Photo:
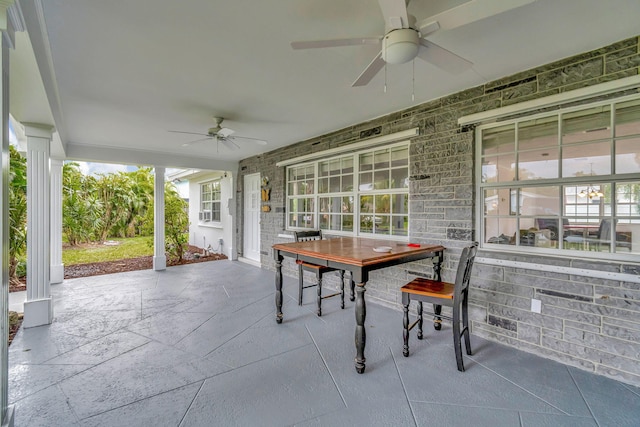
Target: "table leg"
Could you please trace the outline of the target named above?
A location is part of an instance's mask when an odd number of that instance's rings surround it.
[[[366,341],[365,321],[366,315],[366,306],[364,297],[365,289],[365,283],[358,283],[356,287],[356,294],[355,311],[356,323],[355,338],[356,352],[355,365],[356,371],[360,374],[364,373],[366,360],[364,356],[364,352]]]
[[[276,314],[276,322],[281,325],[283,318],[282,307],[283,303],[282,284],[282,264],[283,258],[281,255],[277,254],[275,258],[276,269],[275,278],[275,284],[276,290],[275,294]]]

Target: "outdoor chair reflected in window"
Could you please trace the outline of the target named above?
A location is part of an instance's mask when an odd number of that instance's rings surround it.
[[[612,244],[615,244],[616,250],[623,249],[631,251],[631,239],[627,233],[616,233],[612,231],[613,225],[613,221],[609,218],[601,219],[596,237],[591,237],[587,235],[580,236],[576,235],[571,235],[564,238],[565,242],[569,244],[578,244],[581,248],[586,250],[605,251],[610,252]],[[616,236],[615,241],[612,241],[612,235]]]
[[[344,270],[340,270],[329,267],[298,260],[299,276],[299,284],[298,305],[302,305],[303,295],[304,289],[311,287],[317,286],[317,315],[322,316],[322,308],[321,306],[322,300],[336,296],[340,296],[341,300],[341,309],[345,308],[344,299]],[[340,291],[326,296],[322,296],[322,289],[323,275],[328,272],[339,271],[340,281]],[[300,231],[294,232],[294,238],[296,242],[316,240],[322,240],[322,234],[321,230],[311,230],[309,231]],[[304,284],[304,271],[311,272],[316,277],[316,283],[307,285]],[[351,280],[351,300],[354,301],[354,284]]]
[[[469,335],[468,307],[468,292],[471,272],[479,243],[475,242],[470,246],[463,249],[460,259],[454,283],[450,283],[422,278],[417,278],[401,288],[404,313],[403,324],[404,329],[403,334],[404,342],[403,353],[404,357],[409,357],[409,333],[414,326],[418,325],[417,339],[423,339],[423,302],[433,304],[433,311],[426,314],[434,315],[434,329],[441,330],[441,319],[444,318],[452,321],[453,336],[457,367],[459,371],[464,371],[461,343],[461,338],[464,337],[466,352],[468,356],[472,354]],[[417,319],[409,326],[409,305],[412,299],[417,301]],[[452,317],[441,314],[442,305],[452,307]]]

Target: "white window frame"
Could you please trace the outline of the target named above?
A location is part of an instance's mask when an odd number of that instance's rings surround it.
[[[286,188],[286,208],[285,224],[286,230],[320,229],[320,198],[329,197],[353,197],[353,231],[323,229],[323,233],[334,235],[355,236],[389,240],[408,241],[410,233],[408,223],[406,235],[366,233],[360,230],[360,196],[367,195],[404,195],[407,199],[407,213],[402,215],[409,217],[409,186],[402,188],[390,188],[379,190],[360,190],[360,158],[361,154],[373,153],[382,149],[392,150],[398,148],[405,148],[407,152],[407,181],[409,177],[410,162],[409,155],[410,141],[405,140],[392,144],[387,144],[347,154],[343,153],[332,157],[324,157],[318,156],[317,160],[287,165],[285,184]],[[319,193],[319,167],[320,163],[352,156],[353,172],[353,190],[325,193]],[[313,193],[307,196],[289,194],[289,172],[290,168],[304,167],[312,165],[314,169],[313,186]],[[305,197],[312,199],[314,205],[312,226],[308,228],[290,226],[290,200]],[[391,165],[387,170],[395,169]],[[393,217],[392,212],[388,215]]]
[[[198,220],[199,224],[219,224],[221,221],[221,179],[215,179],[202,182],[199,183],[199,215]],[[205,185],[211,185],[211,200],[204,200]],[[217,195],[217,199],[213,197]],[[211,205],[210,209],[207,208]],[[217,205],[217,211],[215,208]]]
[[[586,186],[592,182],[602,183],[609,186],[612,196],[609,206],[612,212],[605,217],[615,219],[626,217],[616,213],[616,199],[614,195],[616,190],[616,185],[640,182],[640,172],[617,174],[614,168],[616,156],[615,141],[627,138],[631,140],[634,136],[618,138],[613,131],[616,126],[615,105],[629,101],[640,100],[640,95],[636,94],[557,110],[551,112],[521,116],[516,119],[506,120],[476,127],[476,175],[476,227],[481,247],[486,250],[503,252],[510,251],[536,253],[575,258],[596,258],[629,261],[637,261],[638,254],[637,249],[633,247],[634,252],[607,252],[553,248],[532,247],[520,245],[495,244],[487,243],[487,237],[485,233],[485,209],[484,190],[533,187],[556,186],[560,189],[559,204],[559,219],[566,216],[565,210],[566,198],[565,187],[578,186]],[[548,179],[517,180],[517,175],[513,182],[500,181],[493,183],[482,183],[482,172],[483,160],[482,155],[483,131],[497,127],[520,123],[543,118],[556,117],[558,121],[558,136],[559,142],[562,134],[562,117],[568,113],[575,112],[608,105],[610,110],[611,142],[611,174],[582,177],[561,177],[561,172],[558,178]],[[520,218],[520,212],[511,212],[519,222]],[[515,156],[520,153],[516,147]],[[562,155],[557,161],[562,162]],[[516,232],[521,228],[516,225]],[[638,220],[635,214],[632,219]],[[601,220],[597,218],[596,225]],[[559,144],[560,150],[564,146]]]

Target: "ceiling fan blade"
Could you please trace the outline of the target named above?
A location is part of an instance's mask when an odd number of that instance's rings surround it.
[[[301,41],[291,42],[292,49],[307,49],[320,48],[333,47],[348,46],[359,45],[378,44],[382,40],[383,36],[379,36],[375,37],[348,38],[340,39],[323,40],[307,41]]]
[[[168,130],[168,132],[175,133],[189,134],[193,135],[208,136],[207,134],[200,133],[188,132],[184,131]]]
[[[438,21],[441,29],[448,30],[474,22],[531,3],[536,0],[511,0],[507,1],[501,0],[470,0],[470,1],[436,15],[427,18],[421,21],[416,27],[420,28],[429,22]]]
[[[420,34],[420,37],[423,38],[439,30],[440,26],[438,21],[434,21],[427,20],[423,21],[422,21],[418,27],[418,30]]]
[[[184,147],[186,147],[192,145],[192,144],[200,142],[211,139],[211,137],[205,137],[207,138],[203,138],[192,141],[186,142],[181,145]]]
[[[420,39],[421,46],[418,52],[418,57],[440,68],[453,74],[458,74],[472,67],[473,63],[425,39]]]
[[[238,140],[245,140],[261,145],[267,145],[267,141],[261,139],[248,137],[242,136],[233,136],[229,138],[233,141]]]
[[[379,52],[378,54],[370,63],[355,81],[352,85],[352,87],[363,86],[367,85],[371,80],[384,66],[385,62],[382,58],[382,52]]]
[[[232,135],[235,131],[231,129],[227,128],[221,128],[217,133],[218,136],[222,138],[226,138]]]
[[[218,142],[220,142],[224,145],[231,150],[236,150],[241,148],[230,139],[226,138],[217,138]]]
[[[387,32],[394,29],[409,28],[409,20],[405,0],[379,0],[378,2],[382,12],[385,22],[386,30]]]

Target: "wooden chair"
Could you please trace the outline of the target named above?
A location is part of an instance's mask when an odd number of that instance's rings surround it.
[[[304,289],[315,286],[317,286],[317,315],[320,316],[322,315],[321,303],[323,299],[329,298],[340,295],[341,299],[341,309],[345,308],[344,299],[344,270],[339,270],[329,267],[310,263],[298,260],[297,262],[299,269],[299,285],[298,304],[302,306],[303,293]],[[323,274],[332,271],[339,271],[340,277],[340,291],[326,296],[322,296],[322,282]],[[294,232],[294,238],[296,242],[315,240],[322,240],[322,234],[321,230],[311,230],[309,231],[300,231]],[[316,283],[304,286],[304,271],[312,272],[316,278]],[[352,287],[352,301],[353,299],[353,285]]]
[[[463,249],[456,275],[455,283],[450,283],[422,278],[417,278],[401,288],[402,294],[402,303],[404,307],[404,316],[403,323],[404,329],[403,336],[404,340],[403,355],[408,358],[409,352],[409,332],[417,323],[418,327],[417,339],[422,339],[423,310],[422,302],[433,303],[434,313],[428,313],[434,315],[434,328],[437,330],[441,329],[441,317],[452,321],[454,345],[458,371],[464,371],[461,344],[461,337],[464,336],[467,355],[472,355],[469,337],[468,312],[467,306],[468,302],[468,290],[471,272],[478,245],[477,241],[470,246]],[[417,319],[409,326],[409,305],[412,299],[417,300]],[[441,314],[443,305],[453,308],[452,318]]]

